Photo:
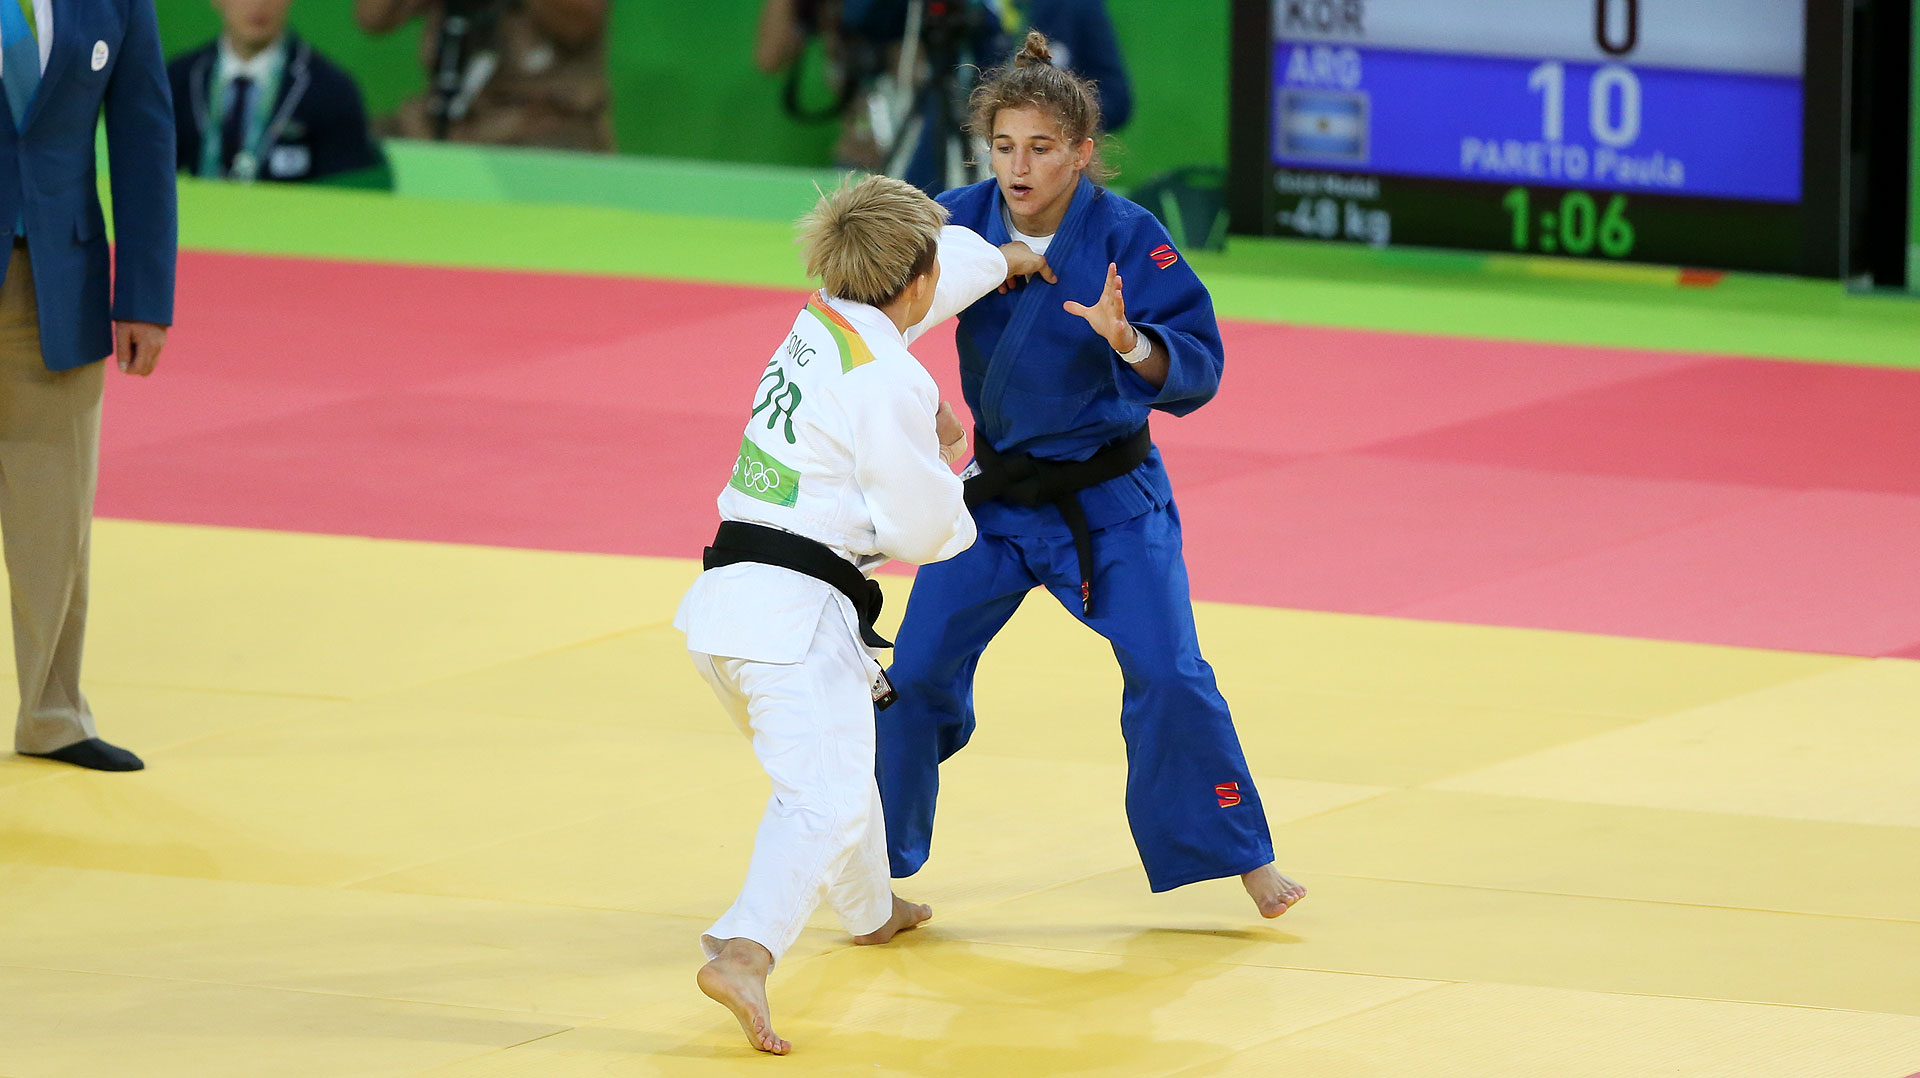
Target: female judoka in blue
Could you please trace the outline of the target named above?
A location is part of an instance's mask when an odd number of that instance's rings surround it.
[[[911,876],[929,856],[940,763],[966,744],[975,725],[971,687],[979,657],[1031,589],[1042,586],[1112,644],[1125,680],[1120,722],[1130,764],[1125,807],[1151,887],[1157,892],[1204,880],[1240,876],[1265,917],[1281,914],[1306,891],[1276,869],[1264,813],[1225,703],[1197,641],[1182,550],[1180,521],[1164,467],[1145,430],[1152,408],[1183,416],[1212,398],[1225,361],[1209,294],[1153,216],[1098,185],[1099,109],[1088,83],[1050,65],[1046,39],[1034,32],[1013,62],[989,75],[973,94],[971,128],[988,139],[995,178],[941,195],[953,219],[997,244],[1020,240],[1045,255],[1059,283],[1033,278],[1023,287],[986,297],[962,314],[958,334],[963,391],[977,421],[976,477],[967,484],[980,539],[961,555],[919,570],[888,672],[899,698],[878,714],[878,772],[893,876]]]

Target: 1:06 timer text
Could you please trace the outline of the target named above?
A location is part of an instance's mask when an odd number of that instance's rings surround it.
[[[1577,190],[1567,192],[1556,205],[1535,209],[1531,192],[1522,186],[1510,189],[1502,201],[1510,217],[1513,250],[1579,256],[1597,254],[1610,258],[1627,258],[1635,246],[1635,231],[1627,216],[1628,201],[1624,195],[1611,195],[1603,209],[1591,193]]]

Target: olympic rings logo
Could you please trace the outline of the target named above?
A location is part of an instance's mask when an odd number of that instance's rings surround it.
[[[736,460],[735,476],[743,485],[763,494],[771,493],[780,487],[782,479],[778,472],[757,461],[749,461],[743,457]]]

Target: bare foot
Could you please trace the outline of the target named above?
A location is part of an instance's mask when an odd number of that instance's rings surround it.
[[[1261,915],[1266,918],[1279,917],[1306,894],[1306,889],[1302,885],[1279,872],[1273,863],[1241,875],[1245,888],[1255,901]]]
[[[764,946],[744,938],[727,940],[719,955],[702,967],[697,976],[697,983],[704,994],[728,1008],[736,1017],[750,1045],[760,1051],[778,1055],[789,1054],[792,1045],[777,1036],[772,1029],[766,993],[766,980],[772,964],[772,956]]]
[[[927,905],[911,903],[895,895],[892,899],[892,913],[888,921],[880,928],[874,932],[853,937],[853,942],[858,945],[875,945],[888,943],[897,933],[913,928],[931,918],[931,910]]]

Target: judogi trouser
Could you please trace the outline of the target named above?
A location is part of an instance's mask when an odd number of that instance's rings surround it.
[[[888,673],[899,700],[878,716],[878,766],[893,876],[917,873],[930,854],[941,763],[966,745],[974,729],[973,682],[979,658],[1031,589],[1043,586],[1080,621],[1110,641],[1124,678],[1120,723],[1129,762],[1125,809],[1152,891],[1241,874],[1273,861],[1271,836],[1228,709],[1196,639],[1177,508],[1173,504],[1094,532],[1094,615],[1083,614],[1078,557],[1068,535],[1010,536],[982,532],[973,547],[947,561],[922,567],[915,580]]]
[[[10,583],[19,708],[14,745],[17,752],[46,753],[95,736],[94,719],[79,684],[87,609],[90,531],[97,476],[98,440],[105,363],[96,362],[67,371],[50,371],[43,362],[31,266],[25,246],[15,242],[0,293],[0,531],[4,532],[4,559]]]
[[[701,937],[704,951],[711,960],[729,938],[748,938],[766,947],[777,963],[789,949],[823,897],[853,936],[881,929],[891,915],[892,898],[880,802],[874,774],[875,746],[871,692],[871,662],[836,605],[825,604],[805,658],[798,663],[776,664],[690,652],[692,659],[738,727],[751,738],[753,750],[772,782],[771,795],[757,833],[743,888],[732,907]]]

